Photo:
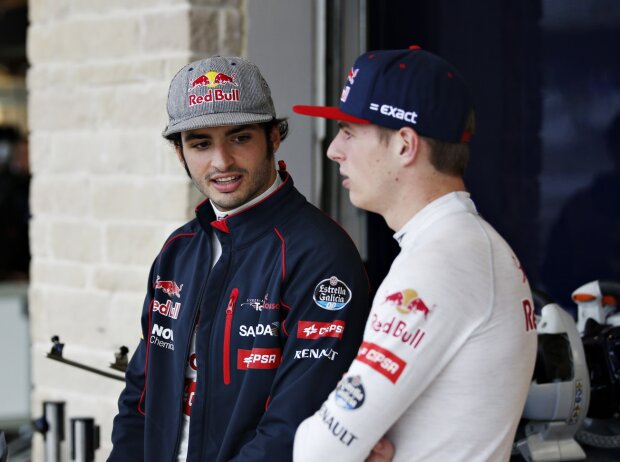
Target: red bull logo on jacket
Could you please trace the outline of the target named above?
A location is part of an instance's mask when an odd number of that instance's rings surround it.
[[[173,304],[169,298],[165,304],[160,302],[156,300],[153,301],[152,310],[159,313],[164,316],[167,316],[173,319],[177,319],[181,307],[181,303],[177,302]]]
[[[422,313],[426,319],[430,312],[430,310],[423,300],[419,297],[417,292],[412,289],[404,289],[404,290],[387,295],[383,303],[388,303],[394,306],[397,310],[399,312],[403,314],[407,314],[418,311]]]
[[[228,75],[224,73],[213,71],[209,71],[189,82],[188,93],[205,86],[209,90],[202,94],[190,94],[188,97],[188,103],[190,107],[197,105],[222,101],[240,101],[240,94],[236,80],[236,74]],[[233,90],[226,92],[222,89],[229,86]]]
[[[166,294],[171,297],[174,296],[180,298],[180,293],[182,289],[183,285],[182,283],[179,287],[175,281],[161,281],[159,275],[158,275],[154,284],[154,289],[160,289]]]

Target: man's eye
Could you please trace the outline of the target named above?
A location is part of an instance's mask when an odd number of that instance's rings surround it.
[[[203,142],[198,142],[191,145],[192,148],[195,149],[207,149],[210,145],[211,144],[205,141],[201,141]]]
[[[238,134],[240,135],[235,135],[233,138],[233,142],[238,143],[244,143],[250,140],[251,139],[251,135],[247,134]]]

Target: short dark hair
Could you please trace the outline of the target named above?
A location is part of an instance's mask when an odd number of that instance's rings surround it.
[[[424,137],[429,144],[431,149],[431,153],[430,157],[431,163],[437,171],[445,174],[462,177],[464,176],[469,161],[470,153],[470,147],[468,142],[455,143],[447,142],[435,139]],[[464,131],[473,136],[475,129],[475,114],[472,109],[467,117]]]
[[[280,133],[281,142],[288,136],[289,129],[287,118],[275,118],[270,121],[259,124],[264,130],[268,141],[270,139],[270,135],[273,128],[277,127]],[[174,147],[182,150],[182,145],[181,133],[174,133],[163,137],[174,145]]]
[[[430,145],[430,161],[434,168],[441,173],[450,175],[463,177],[469,161],[470,151],[469,143],[465,142],[457,143],[448,142],[427,137],[420,135]],[[390,138],[397,130],[383,127],[378,127],[380,141],[384,143],[388,142]],[[465,130],[472,136],[475,129],[475,115],[472,110],[468,115],[466,122]]]

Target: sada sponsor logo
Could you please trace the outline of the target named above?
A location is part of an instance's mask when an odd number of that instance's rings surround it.
[[[365,398],[365,391],[361,381],[361,377],[358,375],[354,376],[350,376],[343,379],[338,385],[335,392],[335,399],[337,404],[341,407],[348,410],[353,410],[357,409],[363,405]]]
[[[318,306],[329,311],[335,311],[343,309],[350,301],[352,297],[352,293],[346,284],[335,276],[333,276],[328,279],[325,279],[318,283],[314,290],[313,299]]]
[[[274,322],[270,324],[258,324],[255,326],[249,325],[240,325],[239,330],[239,335],[243,337],[271,336],[277,336],[279,333],[279,322]]]

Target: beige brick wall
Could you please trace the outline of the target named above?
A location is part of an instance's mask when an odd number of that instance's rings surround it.
[[[29,297],[32,343],[33,417],[41,416],[43,400],[65,400],[67,418],[92,415],[101,427],[101,449],[97,451],[97,461],[105,460],[110,450],[111,427],[121,383],[46,359],[52,335],[59,335],[66,344],[64,356],[106,369],[121,344],[133,351],[139,336],[139,318],[149,266],[169,232],[188,219],[197,197],[172,151],[159,134],[165,125],[165,99],[169,81],[180,67],[195,58],[216,53],[244,54],[245,4],[240,0],[29,0],[30,23],[27,48],[31,66],[28,76],[31,164],[33,175],[31,198],[32,222],[31,226],[32,274]],[[33,460],[42,460],[43,437],[35,435]]]

